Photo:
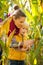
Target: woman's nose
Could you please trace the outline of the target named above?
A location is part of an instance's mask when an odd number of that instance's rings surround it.
[[[22,22],[21,26],[25,25],[23,24]]]

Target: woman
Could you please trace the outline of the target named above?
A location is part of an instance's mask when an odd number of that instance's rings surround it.
[[[8,21],[4,23],[2,27],[2,31],[3,29],[7,35],[7,43],[6,44],[8,48],[9,46],[9,51],[8,58],[10,62],[10,65],[25,65],[24,61],[25,59],[26,54],[24,50],[23,49],[21,50],[17,50],[13,48],[10,47],[11,42],[12,44],[12,39],[15,39],[17,43],[20,42],[24,41],[23,40],[23,39],[22,35],[19,35],[20,31],[20,29],[23,28],[21,27],[25,25],[23,25],[25,20],[26,16],[19,8],[16,8],[14,13],[10,16],[9,15],[8,19],[4,20],[6,21],[6,20]],[[26,40],[26,39],[25,38],[25,40]],[[27,42],[26,41],[26,43],[27,43]]]
[[[26,15],[19,8],[15,10],[15,12],[10,16],[9,17],[8,19],[7,22],[4,23],[2,28],[6,32],[7,36],[8,39],[7,39],[7,43],[6,44],[7,44],[7,47],[9,47],[9,54],[8,54],[8,58],[10,62],[10,65],[24,65],[24,57],[23,56],[25,56],[25,53],[23,52],[23,53],[21,51],[18,51],[13,48],[10,48],[10,44],[11,44],[12,38],[14,38],[15,37],[17,40],[18,43],[20,40],[22,41],[21,39],[18,39],[18,34],[19,34],[20,29],[23,25],[25,20],[25,21]],[[15,37],[15,36],[17,36]],[[17,38],[16,37],[17,37]]]

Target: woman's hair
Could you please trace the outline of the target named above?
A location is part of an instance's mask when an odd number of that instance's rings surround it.
[[[26,17],[26,16],[22,10],[20,9],[18,5],[15,5],[14,8],[14,14],[13,15],[15,16],[15,20],[16,19],[20,17]]]
[[[40,3],[42,6],[43,0],[41,0]]]
[[[19,8],[19,7],[16,3],[13,8],[14,8],[14,10],[20,9]]]

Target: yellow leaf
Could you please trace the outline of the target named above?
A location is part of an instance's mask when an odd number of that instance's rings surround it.
[[[34,62],[35,65],[37,64],[37,59],[35,57]]]

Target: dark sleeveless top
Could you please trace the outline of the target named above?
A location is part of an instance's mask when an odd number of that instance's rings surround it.
[[[11,34],[14,29],[16,29],[15,34],[13,35],[18,35],[19,34],[19,30],[21,29],[17,28],[17,27],[14,23],[13,18],[10,23],[9,32],[8,31],[8,36]]]

